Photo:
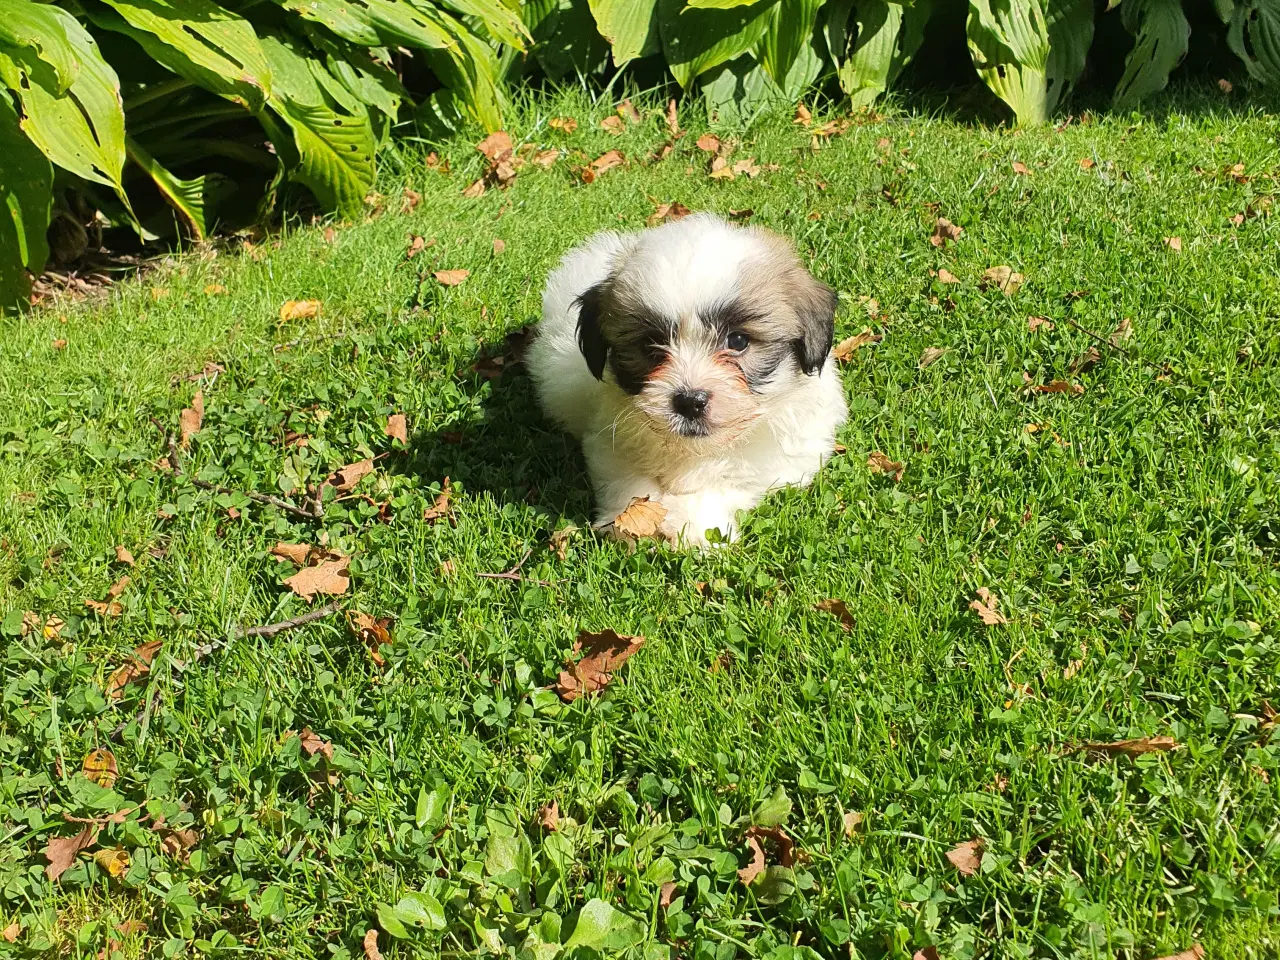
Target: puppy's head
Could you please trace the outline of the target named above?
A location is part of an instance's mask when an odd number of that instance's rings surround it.
[[[607,374],[634,399],[634,407],[657,429],[683,438],[703,438],[714,443],[730,444],[764,413],[770,398],[784,394],[808,377],[819,375],[831,350],[836,294],[808,274],[787,242],[761,229],[735,227],[705,213],[640,233],[614,263],[611,275],[579,297],[579,342],[591,372],[601,380]]]

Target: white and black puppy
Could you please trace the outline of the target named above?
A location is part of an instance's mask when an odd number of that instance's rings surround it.
[[[711,529],[732,540],[737,534],[736,512],[754,507],[768,491],[784,485],[806,485],[833,451],[835,432],[848,416],[844,394],[831,350],[837,295],[808,274],[788,242],[762,229],[735,227],[710,214],[698,214],[635,234],[599,233],[567,254],[549,278],[543,296],[543,319],[525,360],[545,412],[581,439],[596,497],[596,521],[607,524],[638,496],[658,501],[668,510],[664,533],[689,545],[705,545]]]

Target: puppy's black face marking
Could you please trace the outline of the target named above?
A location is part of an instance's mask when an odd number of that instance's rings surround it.
[[[781,365],[791,349],[790,342],[760,309],[741,299],[733,299],[719,302],[706,311],[701,319],[713,331],[717,342],[727,358],[738,366],[749,390],[756,394],[763,393],[774,381]]]

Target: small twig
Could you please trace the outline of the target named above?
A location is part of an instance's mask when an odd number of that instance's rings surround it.
[[[185,475],[192,484],[199,488],[230,496],[236,495],[237,491],[204,481],[183,472],[178,445],[173,436],[168,434],[169,462],[175,476]],[[244,492],[244,496],[257,502],[274,506],[282,510],[310,521],[322,518],[323,512],[316,500],[316,508],[309,510],[294,505],[274,496],[253,492]]]
[[[1099,334],[1082,326],[1069,318],[1064,318],[1069,325],[1100,343],[1132,359],[1133,355],[1126,349],[1108,338],[1104,338]]]
[[[517,564],[508,570],[500,573],[492,573],[486,572],[475,574],[480,578],[506,580],[532,583],[549,588],[555,584],[548,581],[527,577],[520,572],[522,567],[534,551],[530,548]]]
[[[272,637],[281,632],[319,620],[332,614],[341,608],[341,602],[333,602],[323,607],[291,619],[272,624],[239,629],[237,637]]]

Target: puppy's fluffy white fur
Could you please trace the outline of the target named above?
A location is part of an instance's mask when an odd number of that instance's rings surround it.
[[[835,295],[808,275],[786,242],[763,230],[735,227],[711,215],[700,214],[638,233],[601,232],[567,254],[549,278],[543,296],[543,318],[526,360],[544,411],[581,440],[595,494],[597,523],[609,523],[637,497],[649,497],[667,508],[666,534],[689,545],[704,546],[712,529],[731,540],[737,535],[737,512],[753,508],[768,491],[786,485],[806,485],[833,451],[835,433],[848,416],[843,390],[830,348]],[[672,411],[673,398],[692,391],[707,405],[693,420]]]

